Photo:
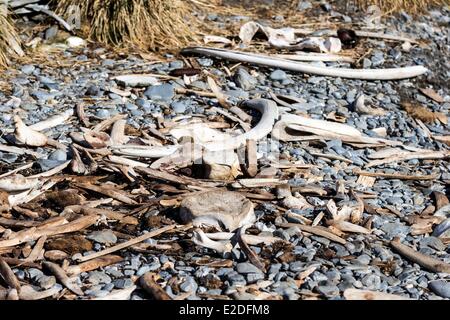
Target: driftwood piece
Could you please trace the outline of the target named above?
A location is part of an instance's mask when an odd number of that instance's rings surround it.
[[[450,204],[449,200],[445,194],[441,192],[437,191],[434,191],[433,194],[435,199],[436,207],[436,211],[438,211],[444,207]]]
[[[69,160],[47,171],[26,177],[29,179],[36,178],[50,177],[62,171],[67,167],[68,167],[71,161]]]
[[[427,255],[421,253],[401,243],[399,239],[397,238],[390,242],[391,246],[401,255],[413,262],[418,264],[428,270],[434,272],[441,273],[439,272],[446,273],[450,273],[450,264],[444,262],[440,260]]]
[[[122,114],[118,114],[114,116],[101,122],[94,126],[92,130],[96,132],[100,132],[105,130],[112,126],[115,122],[119,120],[124,119],[128,116],[123,114]]]
[[[180,176],[166,172],[150,168],[142,167],[136,167],[135,170],[143,173],[147,175],[152,178],[156,179],[170,182],[182,185],[188,185],[208,187],[215,187],[221,185],[221,183],[202,181],[188,177]]]
[[[81,230],[90,226],[94,224],[98,220],[98,216],[85,216],[77,219],[71,222],[62,225],[56,226],[51,226],[33,227],[29,229],[23,231],[14,238],[0,241],[0,248],[15,246],[26,242],[36,240],[43,236],[51,236],[59,234],[69,233]]]
[[[124,259],[120,256],[114,255],[106,255],[101,257],[75,265],[70,266],[66,269],[66,273],[70,276],[76,275],[81,273],[83,272],[87,272],[98,269],[99,268],[111,265],[122,261]]]
[[[128,288],[116,290],[111,291],[110,294],[107,295],[103,297],[92,299],[95,300],[129,300],[131,296],[132,293],[136,290],[137,286],[134,285]]]
[[[346,300],[412,300],[408,298],[398,295],[391,294],[382,292],[379,292],[367,290],[363,290],[351,288],[344,290],[343,296],[344,296]]]
[[[59,292],[61,291],[60,287],[56,287],[56,286],[46,290],[41,291],[37,291],[30,286],[26,285],[21,287],[21,291],[19,295],[20,300],[40,300],[45,299],[51,297],[55,295]]]
[[[45,6],[36,4],[30,4],[26,6],[25,7],[25,8],[30,9],[37,12],[41,12],[46,14],[54,19],[64,27],[68,32],[72,32],[72,27],[63,19],[54,12],[50,10]]]
[[[17,278],[6,261],[1,257],[0,258],[0,274],[3,279],[5,282],[10,288],[15,289],[20,293],[21,286]]]
[[[257,155],[257,145],[255,140],[248,140],[247,142],[245,152],[246,150],[246,159],[247,161],[246,172],[249,177],[255,177],[258,172]]]
[[[284,228],[297,227],[302,231],[303,231],[320,236],[341,244],[346,244],[346,240],[342,238],[327,230],[326,228],[318,226],[313,227],[295,223],[281,223],[283,224],[279,224],[279,226]]]
[[[249,246],[245,240],[246,239],[242,236],[245,234],[246,226],[239,228],[236,233],[236,235],[240,248],[244,251],[248,258],[250,262],[263,272],[265,273],[266,272],[266,268],[264,264],[262,263],[257,255]]]
[[[141,277],[139,281],[140,284],[143,289],[147,292],[156,300],[172,300],[168,294],[162,289],[160,285],[155,282],[154,278],[154,274],[150,272],[149,272],[141,276]]]
[[[371,161],[365,165],[366,168],[383,165],[388,163],[404,161],[415,159],[441,159],[450,157],[450,153],[443,151],[417,151],[415,152],[405,152],[382,159],[376,160]]]
[[[70,279],[66,274],[64,270],[58,265],[54,263],[46,261],[41,264],[54,275],[58,281],[68,289],[74,293],[78,295],[84,295],[83,291],[81,289],[77,284],[70,280]]]
[[[36,219],[39,218],[39,214],[38,213],[28,209],[22,208],[18,206],[13,206],[12,209],[22,215],[32,219]]]
[[[37,158],[37,159],[45,157],[44,155],[34,151],[23,148],[21,148],[13,146],[9,146],[1,144],[0,145],[0,151],[2,151],[17,154],[21,155],[26,154],[30,155]]]
[[[41,267],[42,266],[38,263],[33,262],[29,262],[23,259],[14,258],[8,257],[3,257],[3,260],[11,266],[18,266],[34,268],[40,269]]]
[[[363,234],[369,234],[372,232],[371,231],[364,227],[354,224],[350,222],[338,219],[336,220],[332,220],[328,223],[332,226],[344,232],[360,233]]]
[[[84,109],[84,104],[82,103],[80,103],[76,105],[75,110],[77,116],[84,126],[84,127],[89,128],[91,125],[87,117],[86,116]]]
[[[8,176],[15,174],[23,170],[25,170],[31,168],[33,165],[33,163],[29,163],[12,170],[0,175],[0,179],[1,179]],[[1,144],[0,146],[0,151],[5,151],[7,150],[3,150]],[[13,148],[15,148],[14,146]]]
[[[43,250],[44,245],[46,240],[47,240],[47,236],[45,235],[40,238],[39,238],[30,254],[25,260],[25,261],[29,262],[33,262],[35,261],[42,256]]]
[[[96,192],[107,196],[127,204],[137,204],[137,202],[123,194],[122,193],[109,188],[88,184],[79,183],[77,186],[81,187],[81,188]]]
[[[81,257],[78,261],[83,262],[90,260],[109,254],[123,249],[153,237],[170,230],[176,228],[176,225],[169,225],[153,231],[151,231],[140,236],[127,241],[104,250],[85,256]]]
[[[363,171],[358,168],[354,170],[353,169],[353,173],[358,174],[361,176],[376,177],[380,177],[386,179],[412,180],[434,180],[438,178],[438,175],[434,174],[430,175],[425,175],[403,174],[394,174],[396,173],[391,174],[380,172],[375,172]]]
[[[279,242],[284,240],[282,238],[267,236],[261,236],[245,234],[242,234],[241,236],[247,244],[252,245],[256,245],[263,244],[269,246],[276,242]],[[235,233],[229,232],[216,232],[212,233],[206,233],[205,235],[209,238],[213,240],[228,240],[232,239],[235,235]]]
[[[225,96],[213,78],[208,76],[207,78],[207,82],[212,92],[213,92],[219,103],[223,108],[228,109],[230,108],[230,106],[227,101]]]

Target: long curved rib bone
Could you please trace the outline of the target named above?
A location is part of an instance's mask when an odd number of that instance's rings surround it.
[[[308,64],[290,61],[286,59],[276,58],[264,55],[227,50],[199,47],[193,47],[182,50],[182,53],[193,53],[222,58],[237,61],[278,68],[293,71],[324,76],[338,77],[354,79],[369,80],[395,80],[411,78],[422,75],[429,70],[422,66],[415,66],[399,68],[377,69],[357,69],[339,68],[319,67]]]

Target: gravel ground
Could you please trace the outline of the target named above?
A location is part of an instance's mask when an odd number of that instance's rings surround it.
[[[357,149],[338,140],[284,143],[270,140],[282,158],[314,165],[309,173],[288,175],[291,187],[302,187],[315,181],[315,185],[327,191],[327,195],[303,194],[314,207],[310,209],[281,211],[276,200],[257,204],[255,210],[258,220],[248,231],[253,234],[270,235],[286,240],[289,244],[251,247],[266,263],[267,271],[263,272],[248,261],[244,253],[236,248],[232,250],[229,267],[200,266],[200,259],[207,256],[211,262],[222,258],[212,250],[201,248],[192,244],[190,231],[175,235],[171,234],[145,241],[150,244],[177,244],[169,250],[148,249],[143,252],[124,250],[119,253],[125,258],[122,262],[77,275],[76,281],[85,292],[85,298],[104,297],[114,290],[132,287],[137,278],[148,272],[159,274],[159,282],[169,296],[174,297],[185,292],[192,292],[187,300],[210,299],[255,299],[263,293],[268,297],[294,300],[311,298],[342,299],[344,290],[354,288],[395,294],[414,299],[437,300],[450,298],[450,274],[432,272],[398,254],[388,243],[398,236],[403,244],[450,264],[449,240],[450,236],[449,211],[442,213],[448,219],[432,232],[415,234],[413,218],[425,215],[423,211],[437,205],[435,201],[436,192],[448,196],[449,164],[447,160],[411,160],[379,166],[367,170],[379,172],[412,175],[437,175],[437,179],[425,181],[377,178],[372,187],[359,184],[354,169],[363,167],[375,150],[371,148]],[[449,115],[450,99],[447,83],[449,77],[450,11],[432,11],[428,15],[415,18],[402,14],[382,21],[388,31],[400,32],[425,41],[407,51],[402,47],[402,43],[362,38],[358,46],[366,52],[359,64],[367,68],[383,68],[422,64],[432,71],[416,79],[396,81],[365,81],[313,76],[250,66],[234,68],[231,78],[224,70],[224,66],[232,67],[234,63],[202,57],[195,58],[201,68],[215,75],[231,104],[236,105],[243,100],[261,97],[270,98],[267,92],[296,97],[298,102],[292,105],[293,112],[305,113],[315,119],[328,119],[331,112],[368,136],[377,136],[375,128],[384,128],[388,138],[412,147],[449,151],[449,146],[431,138],[399,104],[403,101],[416,102],[434,111]],[[13,129],[13,114],[18,113],[27,125],[40,121],[84,102],[86,114],[93,122],[107,119],[117,114],[127,114],[130,128],[155,127],[158,115],[168,120],[181,115],[205,114],[211,117],[218,116],[208,108],[218,105],[218,99],[175,93],[175,88],[184,87],[183,78],[168,80],[161,86],[151,86],[142,90],[129,88],[131,95],[125,98],[109,90],[118,86],[111,76],[136,72],[168,75],[173,70],[186,66],[182,59],[166,54],[167,62],[149,63],[138,55],[110,53],[107,49],[90,47],[85,49],[67,49],[59,53],[49,53],[47,61],[18,65],[3,74],[5,90],[0,91],[0,131],[8,132]],[[346,188],[362,191],[373,196],[365,200],[374,208],[386,208],[382,213],[363,211],[362,220],[371,223],[372,232],[368,234],[345,233],[346,245],[342,245],[325,238],[301,232],[298,228],[279,228],[276,223],[300,222],[287,213],[293,212],[312,220],[324,209],[328,200],[334,199],[339,207],[354,202],[350,195],[335,193],[336,183],[343,179]],[[148,230],[171,222],[176,211],[155,206],[139,215],[139,225],[114,227],[115,233],[105,227],[85,231],[82,239],[71,239],[77,245],[71,251],[67,244],[59,249],[69,254],[68,261],[72,263],[74,256],[98,251]],[[61,286],[52,275],[37,268],[12,267],[19,280],[33,285],[38,290]],[[47,171],[72,156],[53,148],[35,148],[41,157],[29,172]],[[74,121],[51,129],[45,134],[64,144],[71,143],[70,132],[79,131],[80,121]],[[0,151],[0,174],[31,161],[31,157]],[[359,94],[365,94],[367,104],[387,111],[382,115],[367,115],[354,108],[354,103]],[[449,125],[438,121],[425,124],[431,135],[449,136]],[[422,94],[418,89],[431,86],[444,99],[439,104]],[[228,19],[245,21],[245,17],[224,17],[212,15],[208,19],[219,26]],[[343,15],[331,9],[336,21],[360,21],[357,15]],[[331,154],[351,159],[351,163],[315,156],[311,152]],[[206,79],[201,78],[191,84],[191,88],[209,91]],[[139,287],[131,295],[132,300],[149,299],[147,293]],[[40,203],[50,216],[59,210],[44,203]],[[162,192],[156,190],[145,196],[145,200],[160,196]],[[48,250],[57,248],[56,239],[46,243]],[[313,267],[314,271],[302,281],[302,274]],[[238,287],[257,285],[257,291],[247,287],[241,291]],[[0,135],[0,144],[8,144],[4,135]],[[315,64],[335,67],[338,63],[320,63]],[[20,257],[20,251],[10,256]],[[51,31],[42,36],[52,37]]]

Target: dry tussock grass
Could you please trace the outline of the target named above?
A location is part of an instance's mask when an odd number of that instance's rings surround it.
[[[125,45],[129,44],[140,48],[153,50],[174,48],[185,45],[194,39],[197,25],[191,11],[193,5],[202,6],[203,0],[192,0],[186,1],[178,0],[66,0],[60,0],[57,4],[57,12],[66,17],[70,5],[80,5],[82,22],[87,22],[86,35],[92,40],[111,45]]]
[[[0,5],[0,68],[3,68],[7,66],[10,56],[14,54],[15,50],[21,51],[20,46],[20,39],[17,32],[8,16],[6,10]]]
[[[418,14],[426,12],[430,7],[435,6],[446,6],[450,5],[450,0],[354,0],[360,7],[365,8],[371,5],[376,5],[384,12],[389,14],[398,12],[403,11],[413,14]]]

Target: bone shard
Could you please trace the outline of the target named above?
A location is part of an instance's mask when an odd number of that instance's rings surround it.
[[[193,237],[192,239],[195,244],[206,248],[214,250],[219,253],[224,254],[230,253],[232,249],[232,246],[230,242],[224,242],[214,241],[208,238],[205,234],[201,229],[198,229],[193,232]]]
[[[27,178],[19,174],[16,174],[6,177],[0,179],[0,190],[2,190],[8,192],[18,192],[28,190],[37,187],[39,184],[39,180],[36,178]]]
[[[48,140],[47,136],[37,131],[30,128],[24,124],[20,117],[16,115],[14,116],[15,128],[15,137],[18,142],[28,146],[38,147],[47,145]]]
[[[291,191],[290,186],[286,184],[287,185],[281,185],[277,187],[277,194],[279,198],[280,198],[283,205],[284,206],[290,209],[301,209],[299,210],[310,208],[312,207],[306,200],[304,197],[300,196],[296,197],[292,195]]]

